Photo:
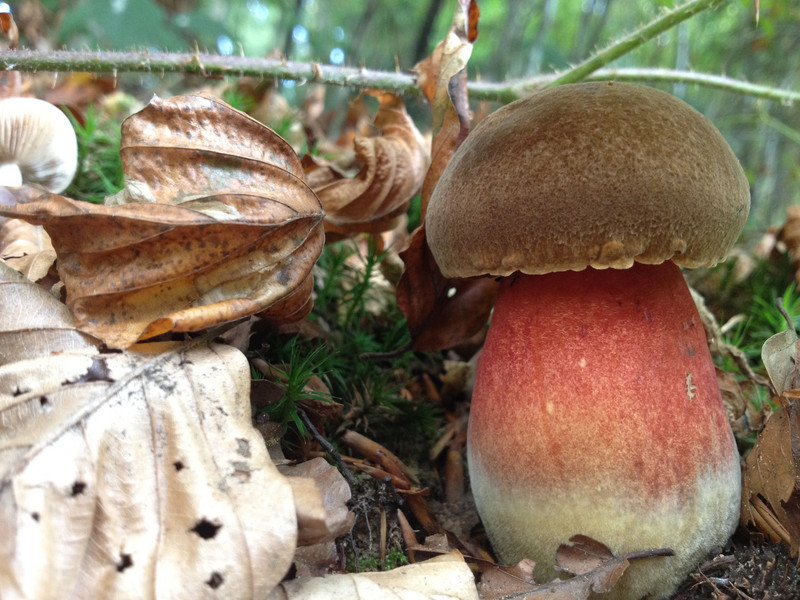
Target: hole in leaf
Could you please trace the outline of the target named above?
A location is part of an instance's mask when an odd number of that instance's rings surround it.
[[[214,538],[221,526],[204,519],[202,519],[196,523],[195,527],[191,530],[204,539],[210,539]]]
[[[210,578],[205,583],[213,589],[217,589],[224,583],[224,579],[222,575],[217,572],[213,572]]]
[[[130,554],[125,553],[121,553],[120,559],[116,564],[116,570],[120,573],[124,571],[128,568],[133,566],[133,562]]]
[[[185,466],[182,461],[178,460],[173,463],[174,467],[177,472],[179,472],[185,468]]]
[[[249,444],[249,440],[241,438],[237,438],[237,452],[241,455],[247,458],[251,456]]]
[[[53,407],[52,403],[48,397],[43,395],[39,397],[39,402],[43,412],[48,413],[52,411]]]
[[[32,517],[34,521],[39,522],[40,518],[40,514],[38,512],[34,512],[32,513],[31,514],[31,518]]]
[[[74,497],[83,493],[86,487],[85,482],[77,481],[73,484],[72,489],[71,496]]]

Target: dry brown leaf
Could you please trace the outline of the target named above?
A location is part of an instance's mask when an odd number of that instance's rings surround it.
[[[576,535],[570,538],[571,544],[561,544],[556,551],[557,570],[571,574],[572,578],[537,584],[533,580],[532,575],[534,564],[526,559],[512,567],[481,564],[482,583],[479,588],[482,598],[489,600],[504,598],[518,598],[522,600],[589,600],[612,590],[632,560],[648,559],[653,560],[674,554],[668,549],[645,550],[617,557],[603,544],[586,535]]]
[[[475,278],[456,280],[447,279],[441,273],[428,247],[424,225],[412,234],[408,247],[401,255],[406,268],[397,286],[397,297],[400,307],[407,319],[414,350],[438,350],[454,346],[470,338],[486,324],[498,290],[498,284],[489,278]],[[422,187],[421,216],[423,224],[430,195],[456,149],[469,133],[469,112],[466,83],[466,65],[472,51],[472,43],[477,35],[478,6],[470,0],[459,0],[451,28],[445,40],[438,45],[432,56],[417,65],[418,84],[431,102],[433,113],[433,137],[432,161]]]
[[[324,244],[320,203],[304,181],[301,164],[287,142],[254,120],[218,101],[194,96],[180,96],[167,101],[157,99],[123,124],[122,155],[127,177],[133,181],[114,206],[96,206],[53,195],[44,200],[10,208],[0,207],[0,213],[45,226],[58,252],[58,270],[78,327],[102,339],[111,347],[128,347],[136,341],[171,331],[194,331],[256,313],[275,321],[300,319],[310,310],[311,270]]]
[[[0,261],[0,349],[0,366],[12,362],[51,354],[91,347],[100,342],[79,331],[74,327],[72,315],[67,308],[45,289],[35,284],[7,265]]]
[[[533,575],[535,563],[528,559],[522,559],[518,564],[509,566],[481,563],[480,567],[481,576],[477,587],[482,600],[501,600],[505,597],[525,599],[525,593],[531,591],[536,585]]]
[[[762,359],[774,388],[781,396],[781,406],[770,416],[753,449],[747,456],[743,473],[742,506],[742,524],[754,526],[775,541],[783,540],[789,545],[793,556],[797,556],[800,546],[800,447],[800,394],[800,373],[797,368],[800,355],[800,345],[791,321],[787,318],[789,328],[769,338],[762,347]]]
[[[433,600],[479,600],[472,573],[459,552],[455,551],[448,554],[388,571],[356,574],[334,575],[322,578],[303,578],[284,582],[269,596],[268,600],[375,600],[400,600],[404,599]]]
[[[238,194],[260,196],[272,203],[286,204],[296,209],[303,207],[316,207],[316,202],[305,186],[302,165],[289,144],[274,132],[254,119],[219,100],[200,96],[184,95],[166,99],[155,98],[141,111],[126,119],[122,126],[121,155],[126,178],[147,183],[158,203],[181,204],[191,200],[222,194]]]
[[[37,281],[45,277],[55,262],[56,254],[49,236],[41,226],[37,226],[18,219],[5,219],[0,224],[0,259],[32,281]]]
[[[777,238],[785,243],[787,250],[792,258],[792,263],[795,270],[795,278],[800,284],[800,206],[790,205],[787,210],[787,221],[781,229]]]
[[[425,178],[422,193],[421,215],[423,223],[430,194],[456,149],[469,133],[470,123],[466,84],[467,78],[466,66],[470,57],[477,34],[479,12],[475,0],[459,0],[449,32],[443,41],[439,43],[431,55],[419,63],[412,69],[417,75],[417,84],[431,103],[433,116],[432,125],[433,141],[431,165]]]
[[[250,422],[248,363],[242,354],[228,346],[179,346],[167,352],[159,343],[136,348],[161,354],[148,355],[135,352],[100,354],[95,350],[47,356],[0,366],[0,521],[4,535],[0,537],[0,596],[4,598],[81,598],[192,599],[213,596],[244,599],[265,598],[284,575],[292,559],[296,534],[296,518],[290,485],[270,462],[262,439]]]
[[[424,225],[413,232],[409,247],[400,255],[407,267],[397,287],[397,297],[398,303],[407,320],[413,342],[413,349],[420,351],[449,348],[467,340],[485,326],[499,290],[499,283],[492,278],[484,277],[461,279],[447,279],[441,273],[426,242]]]
[[[320,167],[316,161],[306,161],[312,187],[319,197],[326,214],[325,227],[327,232],[337,237],[347,236],[357,232],[377,233],[393,229],[398,221],[406,212],[411,199],[421,187],[429,161],[428,153],[423,138],[406,111],[402,99],[397,95],[389,92],[369,91],[380,101],[374,124],[382,134],[374,137],[356,136],[353,141],[357,160],[363,166],[353,178],[342,177],[341,173],[327,166]],[[314,173],[319,169],[326,169],[321,173]]]
[[[287,477],[294,491],[295,506],[297,510],[299,535],[298,546],[304,546],[331,541],[349,531],[354,521],[354,514],[348,510],[347,503],[351,497],[351,491],[346,481],[336,468],[327,463],[323,458],[318,457],[291,467],[287,466],[280,469]]]
[[[783,541],[789,545],[793,556],[797,556],[800,545],[800,487],[798,483],[798,466],[800,459],[800,415],[797,400],[793,399],[770,416],[753,449],[747,456],[743,472],[742,523],[747,526],[753,526],[770,537],[774,542]]]

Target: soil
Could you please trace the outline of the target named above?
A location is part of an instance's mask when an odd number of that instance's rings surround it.
[[[797,557],[792,558],[786,544],[775,544],[740,529],[721,552],[714,553],[689,576],[671,600],[800,600],[800,562]],[[375,553],[377,548],[378,513],[382,505],[388,515],[393,515],[398,508],[402,508],[402,501],[384,485],[373,481],[363,481],[354,495],[353,509],[361,514],[350,537],[339,549],[350,555],[354,546],[362,557]],[[457,504],[449,505],[431,499],[427,502],[442,527],[460,539],[467,539],[478,547],[488,548],[488,540],[484,537],[469,492]],[[389,517],[389,547],[400,548],[402,543],[394,518]]]
[[[800,571],[797,557],[792,558],[787,545],[781,544],[776,545],[750,536],[745,532],[738,532],[723,551],[711,557],[688,577],[672,600],[724,600],[728,599],[755,600],[800,600]]]

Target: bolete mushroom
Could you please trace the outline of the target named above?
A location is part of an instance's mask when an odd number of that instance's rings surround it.
[[[55,106],[43,100],[24,97],[0,98],[0,185],[17,186],[23,184],[37,184],[54,193],[59,193],[68,187],[77,170],[77,142],[75,133],[69,120],[64,113]]]
[[[723,259],[742,229],[749,210],[749,185],[729,145],[706,117],[667,93],[641,86],[603,82],[554,87],[500,109],[480,123],[459,148],[433,192],[426,218],[427,241],[445,277],[465,277],[486,274],[505,277],[493,314],[472,398],[468,440],[469,472],[476,505],[496,553],[509,564],[525,557],[535,560],[539,581],[552,579],[556,548],[575,534],[590,535],[617,553],[670,547],[675,555],[634,561],[606,599],[666,598],[706,553],[727,541],[738,523],[741,486],[739,456],[724,410],[703,326],[679,267],[710,266]]]

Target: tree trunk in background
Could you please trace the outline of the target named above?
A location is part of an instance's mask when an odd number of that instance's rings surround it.
[[[592,0],[588,3],[588,9],[584,11],[570,51],[570,62],[578,62],[590,55],[595,51],[603,29],[607,22],[612,0]]]
[[[283,53],[285,57],[289,58],[294,44],[293,39],[293,29],[295,25],[301,23],[304,5],[304,0],[295,0],[295,7],[294,12],[288,11],[286,12],[286,16],[282,19],[283,23],[283,27],[286,32],[286,35],[283,46]]]
[[[524,42],[525,30],[532,16],[539,10],[539,6],[531,6],[530,0],[508,0],[506,8],[506,19],[502,31],[497,38],[496,51],[490,60],[490,69],[499,80],[520,76],[524,73]]]
[[[375,14],[378,3],[378,0],[368,0],[365,7],[360,16],[358,21],[351,31],[352,35],[349,54],[352,61],[360,63],[369,64],[369,57],[361,56],[360,51]]]
[[[526,74],[531,75],[537,74],[541,72],[543,67],[542,63],[544,56],[546,47],[549,42],[550,33],[553,27],[558,6],[558,0],[544,0],[539,25],[530,47]]]
[[[416,64],[425,58],[428,54],[429,39],[436,17],[441,9],[445,0],[430,0],[424,20],[419,30],[419,33],[414,48],[412,59],[412,64]]]

